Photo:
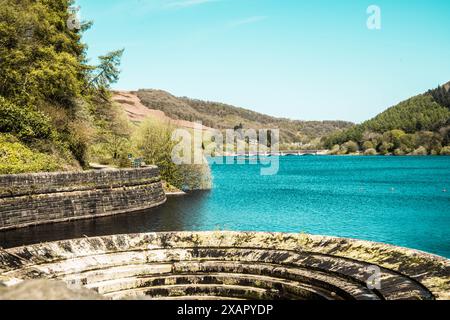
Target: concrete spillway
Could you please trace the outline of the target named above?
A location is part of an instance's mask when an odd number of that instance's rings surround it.
[[[447,259],[417,251],[376,243],[338,238],[291,234],[222,232],[178,233],[155,233],[88,238],[48,243],[0,251],[0,282],[9,286],[31,279],[50,279],[61,280],[71,285],[80,285],[96,291],[107,298],[116,299],[319,299],[345,300],[450,299],[450,263]]]

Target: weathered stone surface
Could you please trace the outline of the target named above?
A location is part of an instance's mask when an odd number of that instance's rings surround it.
[[[0,300],[104,300],[104,297],[94,291],[81,287],[71,287],[62,281],[40,280],[29,280],[8,288],[0,287]]]
[[[16,228],[46,223],[67,221],[105,216],[147,209],[162,204],[167,200],[163,190],[158,169],[153,167],[138,169],[49,173],[10,175],[0,175],[0,230]]]
[[[298,234],[220,232],[173,232],[124,235],[78,239],[4,250],[0,252],[0,281],[9,286],[28,279],[57,279],[73,285],[82,285],[112,299],[128,299],[145,298],[158,299],[190,297],[194,299],[213,297],[237,299],[353,299],[364,300],[435,299],[450,299],[450,265],[449,260],[422,252],[378,243],[346,239]],[[369,288],[368,281],[372,274],[370,267],[378,267],[381,287],[377,289]]]

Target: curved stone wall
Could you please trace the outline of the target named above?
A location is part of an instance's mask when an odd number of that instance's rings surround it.
[[[125,235],[78,239],[4,250],[0,251],[0,281],[7,285],[13,285],[24,280],[40,278],[62,280],[71,285],[81,285],[94,290],[108,298],[117,299],[288,299],[377,300],[422,299],[450,299],[450,260],[418,251],[376,243],[347,239],[296,234],[217,232],[174,232]],[[374,269],[379,271],[380,286],[371,287]]]
[[[97,217],[147,209],[162,204],[167,200],[162,187],[158,167],[149,167],[138,169],[47,173],[8,175],[0,175],[0,230],[16,228],[46,223],[67,221]]]

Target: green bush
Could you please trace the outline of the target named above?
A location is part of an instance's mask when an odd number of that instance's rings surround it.
[[[90,162],[94,162],[106,165],[110,165],[118,167],[128,167],[132,166],[132,162],[128,159],[128,155],[133,153],[131,138],[131,134],[136,128],[129,120],[124,110],[118,105],[114,103],[102,103],[99,105],[91,105],[91,113],[96,130],[93,136],[92,142],[89,146],[88,153]]]
[[[42,113],[33,109],[33,108],[25,106],[20,107],[10,102],[4,98],[0,96],[0,132],[5,133],[12,133],[24,141],[30,141],[34,139],[53,139],[55,136],[50,119]]]
[[[183,188],[183,183],[181,175],[177,167],[172,160],[172,152],[175,142],[171,140],[173,128],[168,125],[163,124],[150,119],[141,124],[134,134],[132,140],[136,151],[136,155],[143,158],[147,164],[156,165],[159,167],[163,180],[178,188]]]
[[[394,145],[392,143],[384,142],[379,146],[379,152],[384,155],[385,155],[391,152]]]
[[[0,174],[12,174],[32,172],[53,171],[61,170],[61,168],[57,161],[54,157],[34,151],[20,143],[15,137],[8,135],[0,134]]]
[[[372,141],[366,141],[362,144],[364,145],[362,146],[364,151],[366,151],[370,149],[374,149],[374,145]]]
[[[211,172],[208,164],[192,164],[176,165],[172,159],[172,152],[177,143],[172,140],[172,133],[175,128],[167,124],[157,122],[150,119],[141,124],[135,133],[132,139],[137,155],[143,158],[147,164],[156,165],[159,167],[162,179],[174,186],[180,189],[187,190],[199,190],[210,189],[212,184]]]
[[[373,148],[369,148],[371,149],[367,149],[364,153],[364,155],[368,156],[377,155],[377,151]]]
[[[443,155],[450,155],[450,146],[446,146],[442,148],[440,154]]]
[[[357,152],[359,148],[357,143],[353,141],[349,141],[345,143],[344,145],[345,149],[346,147],[347,153],[355,153]]]
[[[422,146],[420,146],[420,147],[413,151],[412,154],[413,155],[419,156],[424,155],[428,155],[428,152],[426,148]]]
[[[125,138],[116,136],[111,134],[106,134],[102,142],[95,143],[89,147],[89,154],[91,162],[97,162],[104,165],[111,165],[119,167],[131,167],[131,162],[128,158],[128,154],[132,153],[130,140]]]

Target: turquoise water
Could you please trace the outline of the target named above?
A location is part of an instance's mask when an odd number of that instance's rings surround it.
[[[316,157],[280,157],[280,172],[275,176],[259,176],[259,166],[242,165],[226,166],[213,166],[215,188],[205,200],[202,210],[202,229],[212,229],[215,225],[226,229],[299,232],[347,237],[384,242],[423,250],[450,257],[450,157],[344,157],[318,156]]]
[[[174,197],[161,207],[143,212],[91,220],[40,226],[32,228],[0,233],[0,245],[7,247],[37,242],[79,237],[123,233],[159,231],[206,230],[229,230],[299,232],[347,237],[383,242],[423,250],[450,258],[450,157],[353,157],[305,156],[305,157],[280,157],[280,172],[274,176],[261,176],[259,165],[213,165],[214,189],[209,192],[196,192],[184,197]]]

